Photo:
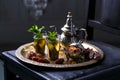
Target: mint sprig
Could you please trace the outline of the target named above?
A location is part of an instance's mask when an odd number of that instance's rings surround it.
[[[42,38],[43,38],[43,32],[45,28],[43,25],[40,29],[38,26],[39,25],[33,25],[32,27],[28,29],[28,32],[30,32],[34,34],[34,38],[33,36],[34,39],[38,40]]]
[[[57,41],[57,32],[55,31],[52,32],[48,31],[48,40],[52,42],[53,43]]]

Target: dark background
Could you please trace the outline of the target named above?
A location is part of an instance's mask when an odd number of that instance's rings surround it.
[[[95,17],[95,20],[97,20],[101,22],[102,24],[107,26],[108,27],[109,27],[114,30],[119,30],[120,32],[120,0],[93,0],[96,1],[95,8],[95,15],[94,13]],[[95,29],[94,33],[95,37],[94,35],[94,40],[97,40],[109,43],[116,46],[120,47],[120,35],[113,34],[114,32],[113,30],[113,33],[109,33],[109,32],[102,30],[104,31],[98,30],[100,29]]]
[[[59,33],[61,33],[61,27],[65,24],[67,12],[72,12],[73,18],[73,23],[78,27],[86,27],[86,22],[87,14],[85,6],[87,5],[87,0],[51,0],[48,4],[47,9],[46,7],[45,12],[42,17],[41,15],[38,20],[34,19],[29,13],[29,11],[24,4],[24,0],[0,0],[0,39],[0,47],[2,51],[5,50],[15,49],[16,48],[25,43],[31,42],[33,41],[32,36],[32,34],[26,31],[33,25],[36,24],[40,27],[43,25],[44,25],[47,31],[50,25],[54,25],[58,27]],[[97,16],[96,20],[97,19],[100,20],[102,22],[107,25],[110,25],[110,27],[118,28],[119,30],[120,26],[120,8],[119,10],[120,5],[120,1],[116,2],[116,0],[103,0],[103,2],[100,2],[100,0],[95,0],[98,2],[96,2],[98,6],[96,6],[96,12],[95,16]],[[100,30],[96,30],[94,31],[95,35],[94,39],[106,42],[113,44],[119,44],[120,40],[119,36],[115,36],[115,35],[104,32],[98,31]],[[113,38],[115,39],[111,39],[111,36],[115,37]],[[116,5],[117,3],[117,7]],[[102,10],[102,14],[101,12]],[[113,6],[115,7],[112,7]]]
[[[31,36],[31,34],[27,32],[28,28],[35,24],[39,25],[40,28],[43,25],[45,25],[46,29],[51,25],[53,25],[57,26],[59,30],[65,24],[67,12],[71,11],[73,16],[73,21],[75,25],[79,27],[79,26],[84,25],[84,15],[86,14],[84,10],[85,2],[84,0],[75,0],[77,1],[70,0],[72,1],[66,0],[51,0],[51,2],[49,2],[44,14],[42,14],[44,15],[39,17],[39,20],[35,20],[29,13],[28,9],[26,8],[24,4],[24,0],[0,0],[0,30],[1,34],[0,35],[2,38],[0,39],[1,43],[2,41],[5,42],[5,41],[8,42],[27,42],[31,41],[32,34]],[[83,7],[83,9],[81,8],[78,7]]]
[[[96,7],[95,5],[96,9],[95,12],[96,10],[95,14],[96,13],[95,15],[97,21],[98,20],[104,24],[109,26],[113,28],[120,29],[120,0],[95,0],[96,2]]]
[[[28,9],[24,4],[24,0],[0,0],[0,38],[0,46],[2,50],[4,47],[10,49],[14,46],[15,46],[15,48],[25,43],[31,42],[33,41],[32,37],[34,36],[30,33],[26,31],[33,25],[36,24],[40,27],[43,25],[44,25],[47,31],[50,25],[55,25],[58,29],[60,34],[61,32],[61,26],[62,28],[66,21],[67,12],[68,13],[69,11],[72,12],[73,17],[73,21],[76,26],[79,27],[83,25],[85,25],[85,21],[84,21],[86,13],[84,8],[85,4],[86,4],[84,0],[74,0],[76,1],[70,0],[51,0],[48,4],[47,9],[46,7],[45,12],[42,17],[41,15],[38,20],[34,19],[33,16],[31,16]],[[81,7],[83,8],[78,8]]]

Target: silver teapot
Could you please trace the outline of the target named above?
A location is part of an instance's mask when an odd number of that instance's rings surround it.
[[[61,38],[61,42],[67,45],[74,45],[72,44],[79,46],[81,46],[82,49],[83,47],[82,48],[81,44],[86,41],[87,37],[87,33],[86,29],[82,28],[78,29],[79,32],[83,31],[85,35],[84,34],[84,38],[82,41],[81,39],[77,40],[79,36],[78,35],[76,32],[76,28],[74,24],[73,26],[72,19],[72,17],[71,12],[68,12],[66,23],[61,29],[62,31]]]

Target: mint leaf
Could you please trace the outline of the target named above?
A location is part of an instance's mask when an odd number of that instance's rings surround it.
[[[50,40],[52,42],[56,42],[57,40],[57,32],[56,31],[50,32],[49,30],[48,35],[48,40]]]
[[[29,32],[35,33],[35,34],[39,32],[38,26],[36,25],[35,25],[28,29],[28,33]]]
[[[37,25],[33,25],[32,27],[28,29],[28,32],[32,32],[34,34],[33,38],[37,40],[41,39],[42,37],[43,39],[43,32],[45,28],[43,25],[40,29]]]

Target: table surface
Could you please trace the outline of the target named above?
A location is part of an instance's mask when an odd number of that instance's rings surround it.
[[[96,63],[96,64],[84,67],[72,68],[59,69],[55,68],[57,69],[51,68],[34,66],[23,62],[18,59],[17,58],[15,55],[15,50],[7,51],[1,53],[0,56],[4,62],[5,62],[8,69],[9,69],[16,74],[17,74],[24,80],[42,80],[40,79],[55,80],[84,80],[88,79],[92,80],[94,79],[99,80],[103,79],[104,80],[103,78],[106,76],[112,79],[110,75],[112,75],[117,72],[119,72],[120,74],[120,48],[117,48],[113,46],[100,42],[90,42],[92,41],[88,42],[100,48],[104,53],[104,59],[100,62]]]

